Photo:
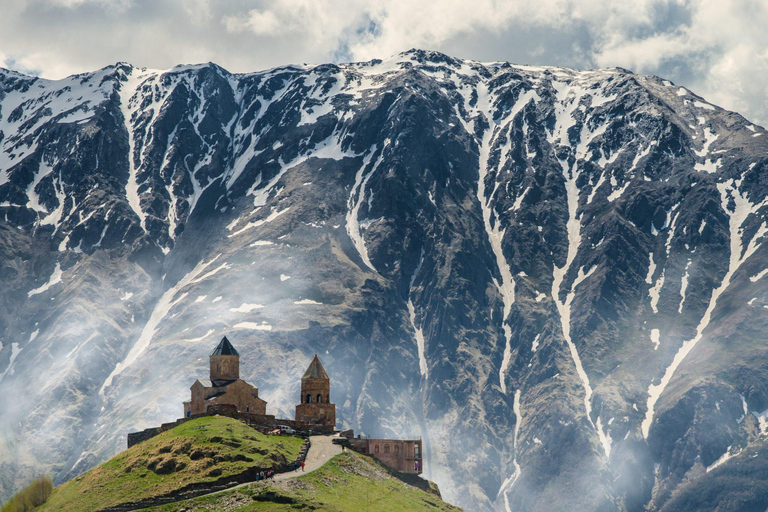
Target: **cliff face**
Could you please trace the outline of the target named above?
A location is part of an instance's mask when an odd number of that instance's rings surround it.
[[[339,424],[376,436],[424,437],[427,477],[438,482],[447,500],[471,510],[658,510],[709,470],[728,473],[767,427],[765,253],[768,133],[665,80],[620,70],[579,71],[460,61],[437,53],[412,51],[382,62],[277,69],[236,76],[212,64],[153,71],[122,64],[55,82],[0,72],[0,410],[0,481],[5,494],[43,467],[62,481],[106,458],[124,444],[125,434],[173,418],[193,379],[205,375],[209,349],[225,330],[242,355],[243,378],[257,385],[271,415],[288,416],[299,399],[299,379],[312,354],[319,353],[328,371]]]

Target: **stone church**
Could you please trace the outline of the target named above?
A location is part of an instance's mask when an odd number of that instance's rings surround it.
[[[209,357],[210,371],[210,379],[197,379],[191,388],[191,400],[184,403],[184,416],[186,417],[207,412],[209,406],[227,404],[236,406],[239,412],[265,415],[267,402],[258,397],[258,388],[240,379],[239,374],[239,354],[225,335]]]
[[[239,378],[240,355],[225,336],[210,355],[210,379],[197,379],[191,387],[191,400],[183,403],[185,418],[209,412],[209,408],[215,409],[219,406],[235,406],[238,414],[263,417],[264,422],[289,424],[292,420],[277,420],[272,416],[267,416],[266,411],[267,402],[259,398],[257,387]],[[330,379],[316,354],[301,380],[301,393],[300,402],[296,407],[295,426],[299,428],[314,428],[321,427],[333,429],[336,422],[335,405],[330,402]]]

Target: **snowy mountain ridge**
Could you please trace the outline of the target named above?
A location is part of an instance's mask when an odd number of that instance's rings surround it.
[[[386,60],[352,64],[282,67],[256,73],[232,74],[213,64],[150,70],[121,64],[54,82],[0,70],[0,199],[4,292],[0,292],[0,382],[6,415],[0,452],[0,481],[6,493],[20,484],[15,477],[48,467],[62,480],[108,457],[122,444],[125,431],[164,421],[175,412],[214,337],[229,330],[254,359],[251,378],[277,411],[289,411],[296,400],[292,382],[313,352],[325,352],[341,423],[373,435],[418,435],[427,439],[428,470],[450,500],[472,510],[677,510],[710,477],[729,471],[729,460],[762,449],[768,394],[764,381],[766,234],[766,131],[668,81],[617,69],[586,71],[457,60],[435,52],[413,50]]]

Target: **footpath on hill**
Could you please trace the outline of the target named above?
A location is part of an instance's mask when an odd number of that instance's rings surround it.
[[[333,444],[332,440],[339,436],[310,436],[310,446],[305,459],[305,467],[303,472],[300,467],[297,471],[276,474],[274,480],[285,480],[299,476],[315,470],[321,467],[332,458],[343,451],[340,445]]]
[[[341,446],[332,443],[333,439],[339,436],[327,436],[320,435],[316,436],[310,436],[310,446],[305,458],[305,467],[303,472],[300,467],[297,470],[274,474],[273,481],[282,481],[296,478],[304,474],[310,473],[320,468],[335,456],[342,452]],[[255,482],[248,482],[225,489],[214,491],[210,493],[197,496],[199,497],[215,495],[231,491],[235,489],[253,484]]]

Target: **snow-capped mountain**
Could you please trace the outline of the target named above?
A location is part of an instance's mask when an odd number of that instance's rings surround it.
[[[211,64],[152,71],[123,64],[53,82],[0,69],[0,488],[4,497],[44,470],[62,482],[122,449],[127,432],[177,418],[193,380],[206,373],[207,355],[224,332],[242,354],[242,371],[268,402],[268,412],[289,416],[298,398],[300,374],[316,352],[330,374],[339,423],[370,435],[422,436],[426,445],[426,476],[438,482],[446,499],[470,510],[526,511],[705,510],[719,502],[764,508],[768,433],[768,243],[768,132],[663,79],[616,69],[585,71],[457,60],[438,53],[414,50],[386,60],[337,65],[291,66],[237,75]]]

